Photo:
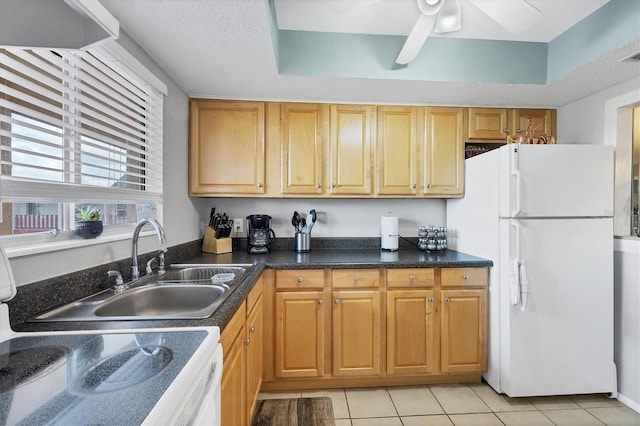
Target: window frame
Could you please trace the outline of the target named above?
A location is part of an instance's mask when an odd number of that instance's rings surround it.
[[[148,130],[156,134],[148,146],[153,152],[153,162],[147,170],[153,175],[154,183],[150,193],[145,185],[144,191],[123,188],[103,190],[98,187],[91,186],[93,196],[80,199],[73,197],[77,203],[134,204],[153,202],[156,209],[156,219],[162,222],[163,176],[163,115],[164,103],[163,96],[168,94],[166,85],[148,70],[123,48],[114,42],[87,51],[99,61],[105,63],[109,69],[141,88],[151,92],[157,107],[154,116],[154,126]],[[13,178],[8,179],[0,177],[0,196],[8,191],[13,194],[10,199],[0,199],[8,203],[22,202],[49,203],[64,203],[64,216],[70,220],[64,231],[54,230],[25,234],[0,236],[0,245],[6,248],[7,256],[14,257],[49,252],[92,245],[109,243],[115,241],[130,239],[132,230],[136,225],[131,223],[122,225],[114,224],[105,227],[103,234],[99,238],[86,240],[78,238],[73,232],[74,205],[67,195],[75,184],[58,183],[54,184]],[[33,197],[37,193],[41,194],[48,190],[49,197]],[[82,154],[82,148],[78,148],[76,156]],[[140,160],[151,161],[142,154]],[[79,93],[76,102],[80,103],[82,99]],[[108,144],[108,142],[97,140],[101,143]]]

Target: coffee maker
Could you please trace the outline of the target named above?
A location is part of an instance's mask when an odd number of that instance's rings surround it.
[[[247,249],[248,253],[267,253],[271,250],[271,245],[275,239],[275,232],[270,227],[270,223],[271,217],[268,215],[255,214],[247,216]]]

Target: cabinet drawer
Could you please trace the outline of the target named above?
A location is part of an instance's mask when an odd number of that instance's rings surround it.
[[[322,289],[324,286],[324,270],[276,270],[276,289],[294,289],[298,288],[303,289],[309,289],[313,288]]]
[[[263,289],[263,281],[261,277],[259,279],[251,290],[247,296],[247,316],[249,316],[254,307],[255,303],[256,303],[263,292],[262,287]]]
[[[444,287],[486,287],[488,282],[488,268],[441,268],[441,285]]]
[[[333,288],[364,288],[379,287],[380,275],[380,271],[377,269],[337,269],[332,271],[332,284]]]
[[[402,269],[387,269],[387,284],[389,288],[398,287],[410,287],[429,288],[434,286],[434,269],[430,268],[406,268]]]

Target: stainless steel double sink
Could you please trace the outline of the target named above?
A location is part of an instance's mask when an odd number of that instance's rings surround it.
[[[248,264],[208,265],[174,264],[162,274],[154,274],[140,279],[124,291],[117,293],[110,289],[51,310],[30,319],[29,321],[45,322],[54,321],[93,321],[171,319],[201,319],[211,316],[243,280],[254,265]]]

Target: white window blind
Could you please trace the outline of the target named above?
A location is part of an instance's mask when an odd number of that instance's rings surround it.
[[[98,49],[86,51],[54,51],[46,49],[0,49],[0,122],[1,176],[0,199],[5,202],[17,202],[33,200],[44,202],[116,202],[121,203],[162,202],[162,94],[111,60]]]

